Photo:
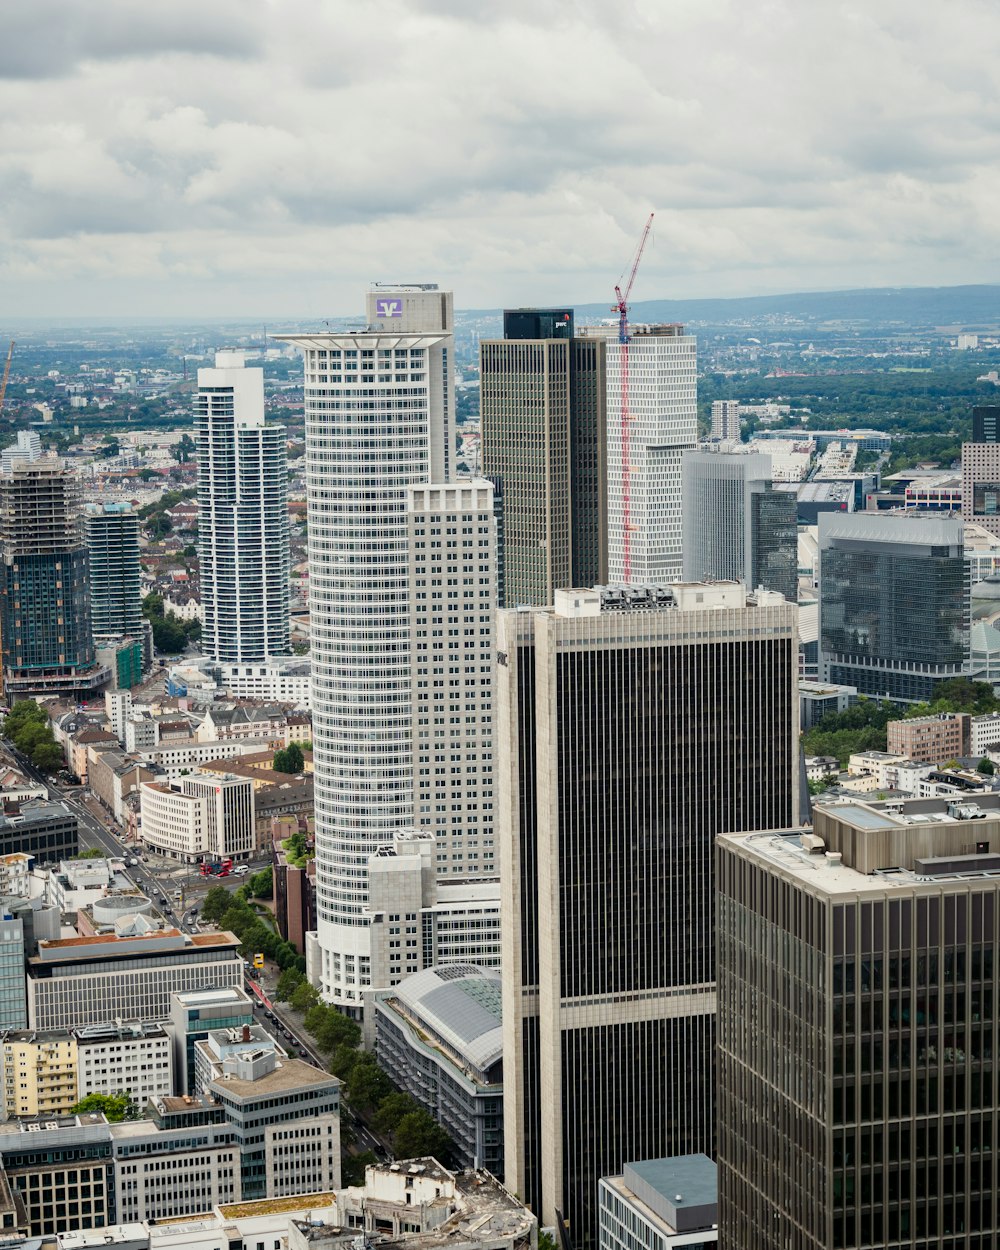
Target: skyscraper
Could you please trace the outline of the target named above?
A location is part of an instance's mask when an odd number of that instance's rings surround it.
[[[792,603],[797,601],[797,542],[796,501],[795,493],[773,490],[769,455],[700,449],[682,453],[683,509],[683,575],[685,580],[740,580],[753,589],[759,586],[779,592]]]
[[[548,1224],[565,1221],[575,1248],[596,1244],[597,1180],[631,1160],[714,1151],[714,838],[721,830],[773,828],[797,811],[797,610],[768,591],[749,599],[742,585],[696,585],[631,590],[559,591],[551,612],[500,612],[498,621],[497,742],[502,899],[505,1146],[506,1180]]]
[[[679,325],[633,325],[628,344],[607,343],[607,381],[608,576],[611,583],[654,584],[674,580],[681,575],[682,512],[681,495],[681,454],[697,443],[697,369],[695,340]],[[627,375],[628,403],[627,419],[623,422],[623,374]]]
[[[832,1247],[878,1250],[891,1246],[981,1250],[998,1244],[995,1169],[998,1095],[995,1072],[1000,925],[1000,798],[978,795],[969,804],[940,799],[889,803],[833,802],[815,806],[813,829],[721,836],[718,849],[719,1250],[828,1250]]]
[[[496,603],[493,487],[485,479],[409,487],[407,498],[411,604],[414,825],[435,832],[437,873],[441,878],[496,876],[500,866],[494,850],[493,729],[493,670]]]
[[[969,597],[964,557],[962,521],[922,516],[895,516],[867,513],[821,513],[819,519],[819,643],[821,680],[856,687],[859,693],[904,701],[932,701],[937,686],[968,671]]]
[[[90,570],[90,590],[93,633],[99,645],[105,639],[130,638],[142,640],[143,622],[140,587],[139,522],[137,515],[127,503],[88,504],[84,519]]]
[[[80,694],[102,685],[110,676],[106,669],[94,666],[87,550],[83,536],[77,481],[58,459],[48,457],[31,461],[15,459],[9,472],[0,474],[0,543],[3,557],[2,600],[2,640],[5,688],[8,698],[39,693]]]
[[[245,369],[241,352],[218,352],[215,368],[199,370],[195,407],[195,426],[198,455],[199,555],[203,617],[202,646],[206,655],[221,664],[246,664],[289,652],[289,522],[287,508],[287,461],[285,428],[265,423],[262,369]]]
[[[504,311],[504,339],[485,341],[480,345],[483,472],[496,486],[502,512],[503,603],[508,607],[550,605],[556,588],[600,582],[605,579],[606,490],[604,464],[605,357],[603,339],[576,339],[572,309],[517,309]]]
[[[306,454],[308,481],[313,738],[315,772],[317,937],[309,949],[312,971],[330,1000],[357,1013],[371,978],[367,857],[413,821],[413,773],[410,573],[408,487],[449,481],[453,471],[452,296],[430,285],[375,289],[368,297],[366,331],[278,336],[304,349]]]

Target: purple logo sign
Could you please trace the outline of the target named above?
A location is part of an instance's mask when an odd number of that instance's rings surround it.
[[[399,299],[381,298],[377,298],[376,303],[376,308],[377,316],[384,318],[397,318],[402,316],[402,301]]]

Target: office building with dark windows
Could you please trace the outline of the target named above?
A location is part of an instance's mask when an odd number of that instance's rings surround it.
[[[962,515],[965,520],[982,526],[990,533],[1000,536],[1000,406],[981,406],[973,408],[973,436],[971,441],[962,444]]]
[[[790,603],[797,600],[797,527],[795,494],[773,490],[770,455],[721,449],[709,445],[703,449],[685,451],[682,456],[683,533],[683,566],[685,580],[739,580],[753,588],[760,586],[781,593]]]
[[[858,513],[854,514],[822,514],[819,519],[819,677],[823,681],[856,687],[860,694],[906,702],[933,701],[938,685],[966,673],[969,638],[969,600],[961,520],[935,517]]]
[[[0,549],[2,553],[0,596],[4,679],[7,698],[65,694],[80,696],[107,683],[111,672],[95,663],[91,612],[88,553],[83,533],[78,480],[56,457],[46,457],[34,460],[14,459],[9,471],[0,473]]]
[[[718,845],[718,1089],[719,1245],[728,1250],[877,1250],[896,1245],[932,1250],[984,1250],[997,1244],[996,1176],[998,1092],[995,1073],[1000,903],[1000,795],[975,795],[975,801],[832,802],[815,805],[813,829],[722,835]]]
[[[603,339],[575,338],[573,312],[569,309],[517,309],[504,312],[504,340],[483,341],[480,349],[483,474],[494,483],[498,507],[502,507],[503,606],[549,606],[556,589],[606,580],[605,371],[606,345]]]
[[[797,609],[772,592],[749,596],[739,583],[558,591],[553,611],[499,613],[497,678],[499,834],[501,840],[505,1178],[508,1187],[522,1196],[545,1224],[560,1224],[577,1250],[597,1244],[598,1180],[635,1159],[714,1152],[714,838],[722,830],[775,828],[798,809]]]

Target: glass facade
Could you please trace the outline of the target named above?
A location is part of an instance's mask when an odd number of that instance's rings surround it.
[[[22,922],[18,919],[0,920],[0,1029],[17,1029],[22,1030],[27,1028],[27,1008],[24,957],[24,940]]]
[[[797,544],[798,538],[796,497],[795,493],[768,489],[751,494],[751,588],[763,587],[780,593],[791,603],[796,603],[798,595]]]
[[[969,625],[969,602],[962,542],[934,542],[939,525],[961,534],[960,522],[881,519],[881,525],[909,525],[908,533],[896,528],[897,541],[879,539],[880,524],[863,517],[849,519],[845,532],[824,532],[825,515],[821,520],[820,647],[826,667],[820,676],[837,683],[856,686],[861,693],[912,701],[933,699],[936,684],[962,674],[966,663]],[[862,525],[870,532],[861,538]]]

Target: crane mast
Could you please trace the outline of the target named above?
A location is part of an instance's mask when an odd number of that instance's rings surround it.
[[[6,358],[5,366],[0,384],[0,412],[2,412],[11,366],[12,355],[16,341],[11,340]]]
[[[654,215],[651,211],[647,220],[635,253],[624,292],[620,282],[615,287],[616,304],[611,308],[619,315],[619,333],[618,337],[621,381],[621,430],[623,557],[623,580],[627,585],[631,579],[631,535],[632,531],[630,489],[630,440],[629,423],[631,419],[629,407],[629,346],[628,301],[651,229]]]

